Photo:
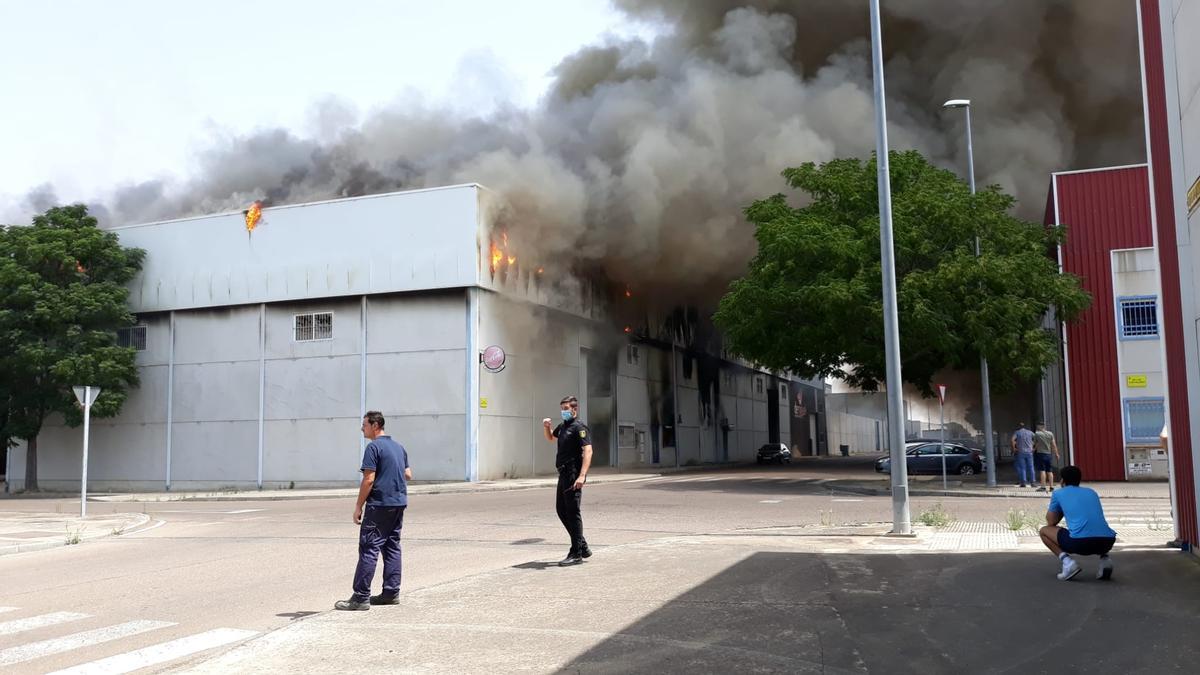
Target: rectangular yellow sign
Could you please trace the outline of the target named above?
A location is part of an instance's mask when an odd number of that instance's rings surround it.
[[[1197,208],[1200,204],[1200,176],[1193,183],[1187,192],[1187,204],[1189,214]]]
[[[488,408],[489,400],[486,398],[480,398],[480,409],[484,409]]]
[[[1143,388],[1147,387],[1147,375],[1128,375],[1126,378],[1126,386],[1129,388]]]

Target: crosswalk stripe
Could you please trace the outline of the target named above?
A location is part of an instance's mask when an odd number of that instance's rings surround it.
[[[175,625],[174,623],[161,621],[139,620],[106,627],[0,650],[0,666],[7,666],[106,642],[123,638],[158,629]]]
[[[0,613],[4,613],[8,612],[15,611],[20,608],[15,607],[1,606],[0,607]]]
[[[21,632],[87,618],[90,615],[68,612],[55,612],[21,619],[0,622],[0,636]]]
[[[176,660],[187,656],[252,637],[258,633],[256,631],[221,628],[162,643],[141,649],[90,662],[56,672],[50,675],[80,675],[121,674]]]

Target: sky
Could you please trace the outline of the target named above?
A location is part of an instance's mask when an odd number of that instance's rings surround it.
[[[650,28],[629,23],[603,0],[449,0],[442,2],[363,0],[339,3],[315,0],[210,0],[200,1],[92,0],[0,0],[0,212],[40,185],[50,183],[62,200],[85,200],[101,196],[115,186],[159,178],[184,178],[195,169],[195,156],[215,140],[263,128],[285,127],[305,136],[315,136],[386,105],[401,102],[484,113],[506,104],[530,108],[543,94],[560,59],[607,36],[645,35]],[[316,102],[340,101],[333,120],[317,114]]]

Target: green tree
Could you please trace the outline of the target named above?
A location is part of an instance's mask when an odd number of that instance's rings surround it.
[[[26,490],[37,490],[37,437],[50,414],[59,413],[73,427],[82,422],[82,413],[70,387],[87,383],[102,387],[102,393],[91,410],[94,417],[116,416],[124,402],[129,388],[138,384],[133,349],[116,345],[116,331],[133,323],[127,304],[128,291],[126,285],[141,268],[144,251],[121,247],[117,235],[100,229],[83,204],[53,208],[33,220],[32,226],[11,226],[0,229],[0,339],[6,347],[0,361],[0,371],[5,379],[7,418],[3,435],[26,440]]]
[[[1060,319],[1074,320],[1091,302],[1074,276],[1061,274],[1050,254],[1066,231],[1026,222],[1011,215],[1015,200],[994,185],[972,196],[967,185],[949,172],[933,166],[916,151],[891,153],[895,249],[903,378],[929,395],[934,374],[944,368],[976,368],[981,354],[987,357],[995,385],[1001,389],[1037,378],[1058,356],[1057,334],[1042,327],[1045,314],[1053,308]],[[763,366],[811,377],[836,376],[868,391],[886,379],[876,163],[872,160],[838,159],[819,166],[809,163],[782,172],[790,186],[807,194],[808,205],[795,209],[782,194],[754,202],[745,213],[754,226],[759,248],[747,274],[733,283],[715,315],[732,351]],[[982,258],[975,258],[975,235],[982,240]]]

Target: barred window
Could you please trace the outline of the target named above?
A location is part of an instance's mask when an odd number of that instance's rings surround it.
[[[756,376],[754,379],[755,393],[760,394],[765,393],[764,379],[760,376]]]
[[[124,348],[132,348],[138,351],[145,351],[147,348],[147,326],[143,325],[134,326],[118,329],[116,338],[117,346]]]
[[[297,314],[294,318],[294,342],[329,340],[333,338],[333,312],[328,312],[317,313]]]
[[[1157,300],[1154,296],[1139,296],[1119,298],[1119,322],[1120,338],[1125,339],[1148,339],[1157,337],[1159,333],[1156,310]]]
[[[640,360],[640,351],[637,345],[627,345],[627,363],[631,365],[639,364]]]
[[[1164,398],[1138,398],[1125,400],[1126,440],[1130,442],[1140,441],[1153,442],[1158,442],[1165,421]]]

